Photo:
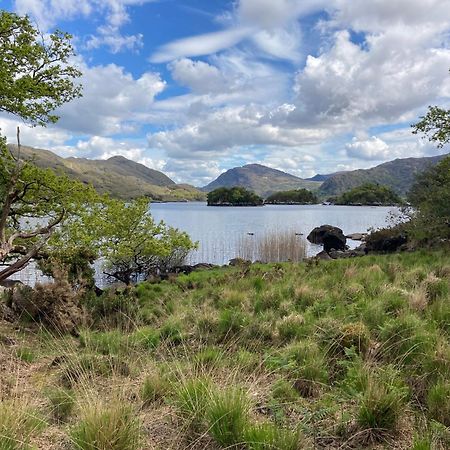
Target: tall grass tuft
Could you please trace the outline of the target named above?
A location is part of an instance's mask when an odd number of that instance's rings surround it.
[[[72,430],[71,437],[77,450],[137,450],[141,448],[141,440],[140,425],[135,413],[129,405],[119,403],[107,405],[92,405],[85,410],[82,419],[78,425]]]
[[[265,233],[242,237],[238,245],[238,257],[248,260],[255,261],[259,261],[264,263],[285,262],[290,261],[295,262],[302,261],[306,256],[306,245],[304,239],[293,231],[276,231],[272,230]]]
[[[237,390],[214,393],[211,397],[211,403],[207,412],[207,418],[209,426],[209,432],[216,442],[224,448],[229,448],[242,442],[244,438],[244,431],[248,425],[248,420],[249,402],[242,390],[236,389]]]
[[[255,425],[250,425],[244,432],[244,436],[245,448],[249,450],[299,450],[299,433],[286,429],[280,428],[270,423],[262,423]]]
[[[16,400],[9,402],[0,402],[0,450],[28,450],[30,447],[30,441],[33,435],[43,427],[44,423],[29,407],[26,402],[20,403]]]

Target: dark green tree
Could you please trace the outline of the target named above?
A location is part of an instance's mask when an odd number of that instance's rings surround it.
[[[235,186],[237,187],[228,188],[224,187],[216,189],[208,193],[207,198],[207,204],[210,206],[258,206],[263,204],[263,199],[256,194],[244,188],[245,187]]]
[[[63,104],[81,95],[81,86],[75,84],[75,79],[81,76],[81,72],[68,62],[74,54],[73,48],[70,42],[71,36],[60,31],[56,31],[48,36],[44,36],[32,24],[29,18],[5,11],[0,11],[0,110],[17,116],[31,125],[43,125],[56,122],[59,117],[52,112]]]

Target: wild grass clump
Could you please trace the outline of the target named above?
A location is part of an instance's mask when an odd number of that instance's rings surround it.
[[[427,405],[429,412],[430,416],[435,420],[440,422],[446,426],[450,427],[450,382],[439,381],[431,387],[428,393],[427,400]]]
[[[27,402],[20,399],[0,402],[0,450],[26,450],[30,449],[30,440],[44,427],[45,423],[28,404]]]
[[[224,448],[229,448],[243,442],[244,438],[244,431],[248,425],[249,402],[242,390],[237,389],[220,392],[215,392],[211,397],[207,412],[207,419],[209,432],[216,442]]]
[[[158,403],[162,402],[169,393],[171,389],[171,385],[169,381],[166,377],[159,373],[154,373],[147,376],[144,380],[141,390],[141,398],[145,406],[154,403]]]
[[[76,449],[81,450],[137,450],[141,448],[141,435],[140,424],[133,409],[129,405],[122,403],[105,405],[97,404],[89,406],[84,410],[80,421],[73,429],[71,433],[71,438]]]
[[[75,394],[73,390],[61,387],[56,387],[47,389],[46,394],[51,406],[51,414],[54,419],[58,422],[65,422],[69,418],[73,411],[76,405]]]
[[[381,437],[384,433],[389,432],[395,429],[402,414],[407,396],[407,389],[391,380],[385,380],[374,377],[370,377],[364,391],[362,396],[360,397],[357,414],[357,423],[362,430],[368,430],[372,437]]]
[[[202,427],[208,405],[209,405],[212,393],[212,385],[209,379],[205,378],[190,378],[188,379],[181,379],[173,388],[173,401],[181,416],[188,424],[192,429],[197,430]]]
[[[244,433],[245,448],[249,450],[298,450],[299,448],[300,435],[298,431],[292,431],[288,429],[285,429],[270,423],[265,422],[260,424],[248,426]]]

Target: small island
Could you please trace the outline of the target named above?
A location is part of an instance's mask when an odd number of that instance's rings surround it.
[[[319,201],[316,195],[312,192],[304,188],[295,190],[281,191],[274,193],[268,197],[265,201],[266,204],[283,205],[298,205],[317,204]]]
[[[332,200],[332,203],[339,205],[364,206],[389,206],[403,204],[402,199],[389,187],[377,184],[370,183],[366,183],[354,188],[344,193]]]
[[[256,194],[242,187],[237,186],[229,188],[224,187],[213,190],[207,194],[207,206],[261,206],[265,203],[262,198]]]

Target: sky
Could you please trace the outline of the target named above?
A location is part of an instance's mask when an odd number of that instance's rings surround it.
[[[57,124],[44,128],[27,126],[14,116],[0,115],[0,132],[14,142],[15,127],[21,125],[22,144],[51,150],[60,155],[104,159],[119,154],[165,173],[176,181],[203,187],[227,169],[250,163],[259,163],[305,178],[316,174],[370,167],[395,158],[428,156],[449,152],[411,133],[411,127],[426,111],[429,104],[448,108],[450,103],[450,0],[0,0],[1,9],[28,15],[44,34],[59,29],[72,33],[76,55],[71,62],[82,71],[83,97],[61,107],[56,113],[61,117]]]

